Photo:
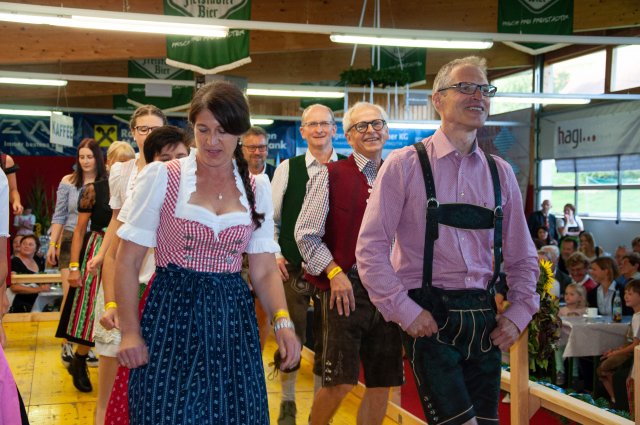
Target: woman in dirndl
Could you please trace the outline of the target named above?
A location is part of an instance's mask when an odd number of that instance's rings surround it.
[[[95,304],[101,277],[100,269],[92,274],[88,269],[87,264],[99,250],[103,242],[104,230],[108,224],[111,216],[111,209],[109,205],[109,191],[108,180],[102,178],[84,186],[78,199],[78,218],[72,239],[68,279],[70,287],[62,312],[56,336],[78,344],[69,369],[74,385],[80,392],[91,392],[92,388],[87,369],[87,359],[90,348],[94,346],[93,337],[93,325],[95,317]],[[105,164],[102,152],[97,142],[92,139],[84,139],[81,144],[91,151],[97,167],[104,174]],[[87,236],[86,229],[90,221],[90,231]]]
[[[128,208],[126,203],[119,217],[124,223],[118,232],[121,242],[117,256],[116,273],[119,277],[116,290],[122,337],[118,360],[131,370],[129,385],[129,417],[131,425],[190,424],[269,424],[269,415],[263,366],[253,299],[249,288],[240,275],[243,251],[248,253],[250,273],[254,289],[263,306],[273,316],[275,335],[283,360],[280,368],[291,368],[300,361],[300,346],[289,318],[282,286],[274,255],[279,249],[273,238],[274,227],[270,185],[266,177],[250,175],[238,142],[239,136],[250,128],[248,103],[240,89],[228,82],[216,81],[203,87],[195,94],[188,116],[194,128],[197,149],[192,149],[189,157],[164,163],[156,162],[147,165],[138,177]],[[155,247],[156,273],[140,320],[137,309],[138,269],[148,247]]]

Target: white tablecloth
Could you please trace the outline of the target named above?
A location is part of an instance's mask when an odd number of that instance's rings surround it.
[[[568,333],[567,345],[564,351],[564,357],[575,357],[598,356],[610,349],[619,347],[625,343],[625,335],[630,325],[629,321],[631,317],[624,317],[622,323],[612,323],[610,317],[595,318],[573,317],[565,317],[561,319],[563,326],[562,333]]]

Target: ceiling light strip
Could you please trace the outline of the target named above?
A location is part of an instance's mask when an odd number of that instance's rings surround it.
[[[0,84],[25,85],[51,86],[58,86],[56,87],[66,86],[68,82],[66,80],[56,79],[46,79],[26,78],[4,77],[0,77]]]
[[[487,49],[493,47],[493,42],[489,41],[457,40],[436,39],[400,38],[396,37],[392,38],[373,36],[367,36],[340,34],[334,34],[330,36],[331,41],[339,43],[390,46],[421,48],[458,49]]]

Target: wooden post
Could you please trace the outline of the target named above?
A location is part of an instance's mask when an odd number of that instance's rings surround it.
[[[510,383],[511,399],[511,404],[510,408],[512,425],[524,425],[529,424],[529,377],[528,344],[528,329],[525,329],[516,342],[510,349],[510,373],[511,379]]]

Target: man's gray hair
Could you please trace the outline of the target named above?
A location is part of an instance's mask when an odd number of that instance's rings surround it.
[[[458,83],[451,81],[450,75],[454,68],[461,66],[473,66],[479,68],[486,77],[487,75],[487,70],[486,59],[476,56],[470,56],[453,60],[441,67],[435,78],[433,86],[433,93],[437,93],[440,89],[451,86],[453,84]]]
[[[353,113],[361,109],[368,108],[375,108],[380,112],[382,119],[388,122],[388,115],[384,109],[380,106],[376,104],[365,102],[360,101],[351,106],[344,114],[342,122],[343,130],[346,133],[354,123],[352,123],[352,118]]]
[[[559,248],[555,245],[545,245],[539,249],[538,253],[541,253],[546,254],[550,261],[551,261],[556,265],[557,265],[559,260],[560,254]]]
[[[326,109],[330,114],[332,123],[335,123],[335,118],[334,113],[330,108],[325,105],[317,103],[309,106],[305,108],[302,114],[301,119],[302,124],[306,123],[305,122],[306,117],[310,110],[314,108],[319,107]]]

